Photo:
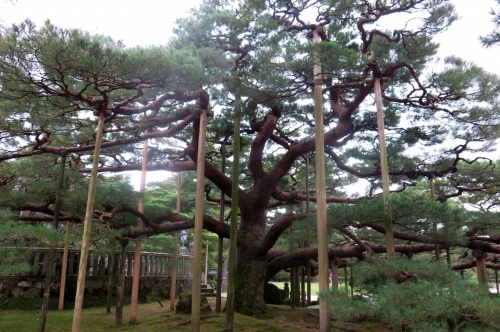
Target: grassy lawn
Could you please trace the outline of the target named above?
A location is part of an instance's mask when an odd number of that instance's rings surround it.
[[[165,307],[161,307],[158,302],[138,305],[138,324],[128,324],[129,318],[129,306],[124,306],[123,317],[123,324],[119,326],[114,325],[114,314],[105,314],[105,308],[90,308],[83,311],[80,332],[119,331],[148,331],[152,332],[163,331],[191,331],[190,315],[177,314],[168,309],[168,303],[164,303]],[[308,314],[302,309],[291,310],[289,306],[274,306],[270,305],[268,314],[258,317],[253,317],[236,314],[234,322],[234,331],[257,332],[294,332],[319,331],[319,318]],[[39,311],[1,310],[0,315],[0,332],[20,332],[37,331],[38,325]],[[64,311],[49,311],[47,319],[46,332],[67,332],[71,331],[73,312],[72,308]],[[386,331],[381,325],[370,323],[357,324],[351,323],[341,323],[333,322],[331,331],[357,331],[361,332],[376,331]],[[214,315],[201,319],[201,331],[211,332],[216,331],[223,331],[225,327],[225,314]],[[211,308],[215,308],[214,299],[210,299]]]
[[[311,295],[317,295],[319,292],[319,283],[311,283]],[[277,286],[281,289],[284,289],[284,286],[285,282],[271,282],[271,283],[276,285]],[[344,284],[339,284],[339,289],[341,290],[345,289],[345,288]],[[289,286],[290,288],[290,285]]]

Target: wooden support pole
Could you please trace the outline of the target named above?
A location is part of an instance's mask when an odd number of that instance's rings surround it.
[[[478,281],[479,284],[485,286],[487,289],[488,281],[486,269],[486,254],[483,252],[479,250],[473,250],[471,255],[475,258],[476,262],[477,277]]]
[[[496,270],[494,271],[495,275],[495,279],[496,287],[497,294],[500,294],[500,287],[499,283],[498,270]]]
[[[52,243],[49,248],[47,266],[42,305],[39,323],[38,332],[44,332],[45,330],[47,314],[49,304],[51,284],[52,284],[52,278],[54,270],[54,266],[56,254],[56,244]],[[54,214],[52,223],[52,227],[55,232],[58,232],[60,209],[61,205],[63,188],[66,159],[66,152],[61,155],[60,167],[58,177],[58,181],[56,191],[56,197],[54,207]]]
[[[234,124],[233,137],[233,160],[232,175],[231,198],[231,213],[230,226],[230,243],[229,247],[227,280],[228,284],[226,306],[226,322],[225,331],[229,332],[233,330],[234,326],[235,300],[235,273],[236,267],[237,245],[238,209],[239,211],[239,181],[240,143],[241,102],[241,96],[236,88]]]
[[[79,332],[80,330],[81,316],[83,303],[87,266],[87,262],[89,249],[91,229],[93,214],[97,181],[98,170],[100,155],[100,150],[103,134],[104,123],[105,117],[105,113],[101,112],[99,116],[98,124],[96,132],[96,139],[93,158],[93,164],[89,182],[88,194],[86,208],[84,223],[84,227],[81,246],[81,250],[78,274],[74,311],[72,326],[72,332]]]
[[[385,137],[384,114],[383,110],[381,86],[381,78],[375,78],[374,85],[377,113],[377,120],[379,139],[380,155],[381,175],[382,179],[383,193],[385,216],[384,220],[385,226],[387,253],[387,257],[390,258],[395,257],[394,235],[393,234],[392,216],[390,204],[390,194],[389,171],[388,166],[386,144]]]
[[[205,269],[204,280],[204,284],[208,284],[208,248],[209,250],[208,242],[208,238],[206,241],[205,258]]]
[[[223,258],[223,252],[224,238],[219,235],[218,240],[218,249],[217,272],[217,278],[216,301],[216,312],[218,315],[221,311],[222,284],[223,266],[224,261]],[[223,191],[221,191],[220,202],[219,218],[219,222],[224,223],[225,201],[225,196]],[[225,171],[226,155],[226,144],[224,141],[221,146],[221,170],[224,174]]]
[[[205,152],[207,117],[206,111],[204,111],[200,114],[197,161],[197,179],[196,188],[195,211],[194,243],[193,266],[192,297],[191,320],[191,331],[196,332],[200,331],[201,283],[202,248],[203,217],[204,215],[204,184],[205,162]]]
[[[311,264],[310,260],[308,260],[306,269],[307,269],[307,290],[307,306],[310,306],[311,304]]]
[[[318,261],[319,291],[325,294],[328,290],[329,267],[328,252],[328,240],[327,217],[326,200],[325,169],[324,136],[323,104],[322,81],[320,60],[318,54],[315,54],[313,71],[314,75],[314,103],[315,125],[315,140],[316,162],[316,179],[317,213],[318,251]],[[327,300],[320,300],[320,332],[325,332],[330,331],[330,315]],[[321,27],[313,32],[313,42],[318,43],[322,41],[318,29],[325,29]]]
[[[131,297],[130,316],[130,323],[133,324],[137,323],[137,312],[138,302],[139,284],[141,272],[141,241],[136,239],[135,244],[134,259],[132,283]],[[144,213],[145,195],[146,179],[148,159],[148,140],[143,140],[142,161],[141,170],[140,191],[140,195],[138,205],[138,211]],[[139,230],[143,229],[143,224],[141,220],[138,220],[136,229]],[[146,129],[146,133],[148,132]]]
[[[112,247],[109,253],[108,260],[108,270],[107,268],[108,274],[107,296],[106,311],[106,313],[109,314],[111,313],[112,301],[113,290],[114,282],[114,276],[115,270],[114,272],[115,264],[115,241],[114,237],[111,241],[111,245]]]
[[[338,289],[339,281],[339,274],[338,261],[335,257],[332,261],[331,265],[332,283],[332,288],[334,289]]]
[[[305,307],[306,303],[306,299],[305,280],[305,268],[306,267],[302,266],[300,268],[300,279],[301,277],[300,286],[301,284],[300,291],[300,300],[301,298],[300,305],[303,307]]]
[[[60,311],[64,309],[65,287],[68,268],[69,245],[69,241],[70,227],[71,224],[68,220],[66,223],[65,238],[65,242],[63,252],[62,264],[62,268],[60,282],[59,298],[58,309]]]
[[[435,199],[435,185],[434,178],[433,176],[429,178],[430,195],[431,201],[434,201]],[[440,246],[439,244],[435,244],[435,260],[438,261],[440,260],[441,251],[440,250]],[[437,234],[437,230],[438,230],[437,226],[437,222],[433,222],[433,229],[435,234]]]
[[[127,262],[127,255],[126,250],[128,243],[127,241],[120,241],[120,245],[121,249],[120,251],[119,262],[117,288],[117,299],[115,317],[115,324],[118,326],[122,324],[123,318],[123,309],[124,295],[125,273],[125,266]]]
[[[173,254],[173,259],[171,271],[171,280],[170,303],[170,310],[173,311],[175,310],[175,302],[177,286],[177,276],[178,254],[178,250],[176,249]],[[182,190],[182,172],[179,172],[177,182],[177,194],[176,209],[176,213],[181,213],[181,206],[182,198],[181,200]],[[176,231],[174,234],[174,240],[177,247],[179,240],[179,233]]]

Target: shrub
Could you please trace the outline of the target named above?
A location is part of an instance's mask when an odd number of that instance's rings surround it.
[[[269,283],[268,282],[265,286],[264,291],[264,300],[266,304],[280,304],[282,303],[281,299],[280,290],[276,285]]]
[[[496,331],[500,325],[500,299],[491,296],[476,284],[459,280],[454,273],[441,263],[421,263],[404,260],[379,261],[375,264],[365,263],[359,265],[356,269],[355,284],[360,291],[355,298],[348,297],[344,292],[336,290],[328,294],[332,315],[336,319],[347,321],[360,321],[364,320],[379,321],[388,325],[403,325],[406,331],[417,331],[422,332],[429,331]],[[401,282],[401,271],[418,276],[413,282]]]

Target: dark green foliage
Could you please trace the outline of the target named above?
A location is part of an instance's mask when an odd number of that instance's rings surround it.
[[[267,283],[264,288],[264,300],[266,304],[281,304],[282,302],[282,296],[281,292],[284,292],[278,288],[279,287],[271,283]]]
[[[379,321],[389,325],[402,324],[407,331],[471,331],[475,329],[483,331],[496,331],[500,326],[500,300],[491,296],[475,284],[459,280],[458,275],[448,269],[443,262],[431,263],[424,261],[396,260],[378,260],[375,264],[363,263],[356,266],[354,273],[354,284],[356,291],[356,296],[351,298],[342,292],[334,291],[329,294],[330,304],[334,318],[342,320],[357,321],[366,320]],[[412,277],[405,281],[403,273],[408,273]]]

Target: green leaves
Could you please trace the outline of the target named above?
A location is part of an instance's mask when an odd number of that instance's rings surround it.
[[[377,261],[376,263],[361,263],[353,268],[353,277],[356,294],[352,299],[344,293],[336,290],[332,291],[328,297],[332,314],[336,319],[345,320],[364,320],[379,321],[389,325],[400,324],[408,331],[447,331],[451,328],[455,331],[469,331],[469,328],[480,328],[486,331],[495,330],[490,328],[499,324],[498,300],[481,291],[478,286],[461,280],[443,264],[438,262],[432,263],[422,261],[393,259]],[[413,276],[407,281],[400,282],[406,275]]]

